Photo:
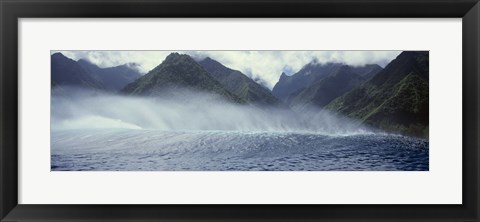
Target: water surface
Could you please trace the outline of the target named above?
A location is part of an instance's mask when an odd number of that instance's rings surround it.
[[[367,133],[363,134],[331,135],[311,133],[244,131],[169,131],[136,129],[98,129],[94,130],[70,130],[52,131],[51,138],[51,170],[56,171],[78,171],[82,170],[97,171],[362,171],[429,171],[429,144],[427,140],[395,135]]]

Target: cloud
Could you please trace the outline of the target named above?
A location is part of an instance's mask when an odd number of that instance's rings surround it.
[[[60,52],[66,56],[77,61],[81,59],[85,59],[101,67],[109,67],[121,65],[129,63],[134,63],[138,64],[138,68],[142,73],[146,73],[152,69],[160,64],[170,52],[168,51],[53,51],[50,53]]]
[[[188,54],[198,60],[208,57],[216,60],[230,68],[238,70],[260,83],[271,89],[277,82],[282,72],[291,75],[298,71],[306,64],[314,60],[320,63],[337,62],[355,66],[359,66],[367,64],[377,64],[383,67],[396,57],[402,51],[177,51],[180,53]],[[76,60],[85,59],[102,67],[108,67],[120,65],[128,63],[137,63],[141,72],[146,73],[160,64],[171,51],[59,51],[68,57]],[[53,54],[58,51],[52,51]]]
[[[319,133],[332,135],[359,134],[370,133],[369,129],[358,124],[358,122],[314,107],[309,107],[299,114],[281,109],[271,108],[266,110],[253,106],[248,106],[230,103],[224,100],[221,96],[179,89],[177,95],[159,95],[154,98],[148,97],[142,97],[124,96],[99,92],[92,93],[83,89],[64,87],[63,90],[69,91],[69,96],[52,96],[51,126],[53,131],[69,129],[141,129],[169,131],[196,131],[210,130],[256,132],[297,132]]]

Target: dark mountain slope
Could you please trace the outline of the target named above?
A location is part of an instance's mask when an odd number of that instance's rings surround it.
[[[231,69],[212,59],[208,57],[199,62],[200,66],[201,65],[226,89],[247,102],[259,105],[272,106],[282,105],[282,102],[272,95],[270,91],[257,83],[239,71]]]
[[[278,98],[282,100],[288,104],[294,100],[294,97],[298,96],[301,92],[311,86],[316,84],[320,81],[338,72],[338,70],[347,65],[340,63],[327,63],[323,64],[316,61],[312,61],[306,65],[299,71],[291,76],[287,76],[283,72],[279,80],[272,90],[272,94]],[[364,79],[369,79],[383,69],[375,64],[368,64],[363,66],[349,66],[351,72],[356,74],[360,76]]]
[[[93,64],[86,60],[81,59],[77,63],[90,73],[90,75],[97,77],[103,84],[107,90],[117,91],[123,88],[127,85],[142,76],[137,70],[126,64],[118,66],[105,68],[101,68],[94,64]]]
[[[279,80],[272,90],[272,94],[278,98],[284,101],[288,100],[291,94],[299,91],[309,86],[313,83],[326,77],[333,72],[343,65],[339,63],[333,63],[321,64],[315,61],[307,64],[299,71],[290,77],[283,73],[282,74]]]
[[[51,87],[63,86],[67,86],[82,87],[93,89],[104,89],[104,85],[102,84],[101,80],[96,78],[92,76],[83,68],[75,61],[71,59],[66,57],[60,53],[56,53],[51,56]]]
[[[335,73],[321,80],[307,88],[301,91],[296,95],[292,95],[292,99],[289,105],[295,110],[300,111],[308,107],[315,106],[313,107],[322,108],[336,98],[340,96],[361,84],[364,80],[361,76],[357,75],[354,69],[349,66],[345,65],[335,71]]]
[[[354,72],[361,76],[365,79],[367,80],[371,78],[381,71],[383,68],[376,64],[367,64],[363,66],[356,66],[351,68],[355,71]]]

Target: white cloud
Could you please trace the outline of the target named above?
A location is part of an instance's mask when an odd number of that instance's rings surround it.
[[[356,66],[373,63],[384,66],[398,55],[402,51],[177,51],[180,53],[186,53],[197,59],[208,56],[233,69],[239,70],[253,79],[258,79],[267,84],[266,86],[271,89],[278,80],[283,71],[290,75],[298,71],[306,64],[315,59],[320,63],[333,62],[338,62]],[[138,63],[141,71],[146,73],[161,63],[171,51],[60,51],[66,56],[75,60],[86,59],[102,67],[108,67],[120,65],[128,63]]]
[[[74,60],[85,59],[101,67],[109,67],[121,65],[129,63],[137,63],[139,66],[141,72],[146,73],[161,63],[170,52],[166,51],[52,51],[52,54],[56,52],[60,52],[66,56]]]

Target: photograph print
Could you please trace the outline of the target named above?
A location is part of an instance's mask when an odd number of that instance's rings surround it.
[[[205,51],[66,51],[51,51],[51,171],[429,171],[429,51],[421,51]]]

